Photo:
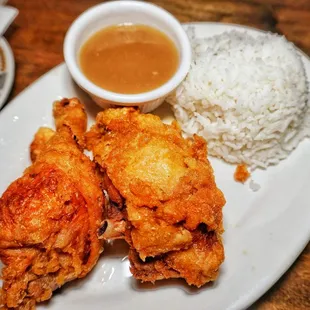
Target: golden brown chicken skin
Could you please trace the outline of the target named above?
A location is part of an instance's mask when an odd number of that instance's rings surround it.
[[[37,133],[31,147],[31,156],[34,161],[32,165],[25,171],[23,176],[12,183],[0,199],[0,258],[4,265],[1,277],[3,281],[2,296],[2,309],[35,309],[35,303],[50,299],[53,291],[69,281],[84,277],[94,266],[102,250],[102,242],[97,237],[97,231],[102,219],[102,209],[104,200],[100,186],[100,181],[95,172],[94,165],[82,152],[84,141],[83,135],[86,129],[86,115],[83,107],[77,99],[65,99],[54,104],[54,114],[56,126],[56,132],[46,128],[41,128]]]
[[[87,147],[93,151],[95,161],[104,175],[103,183],[110,200],[105,209],[105,219],[98,233],[105,239],[124,238],[130,245],[131,249],[129,255],[133,276],[143,281],[154,281],[167,278],[183,278],[191,285],[200,286],[217,278],[220,266],[224,259],[224,253],[221,237],[223,231],[222,222],[222,208],[225,203],[224,195],[216,186],[211,165],[207,159],[206,142],[196,135],[193,139],[184,139],[177,124],[165,125],[157,116],[141,114],[133,108],[123,108],[119,109],[109,109],[98,114],[95,124],[87,135]]]

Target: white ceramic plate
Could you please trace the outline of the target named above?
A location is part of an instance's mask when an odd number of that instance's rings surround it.
[[[14,57],[11,49],[9,44],[8,43],[4,38],[0,38],[0,110],[3,105],[4,105],[13,85],[15,73],[15,66]]]
[[[308,242],[310,235],[310,210],[309,206],[310,196],[309,186],[310,180],[310,141],[303,141],[288,159],[284,160],[280,164],[265,171],[256,171],[252,177],[261,185],[261,189],[254,193],[247,187],[233,181],[234,167],[215,159],[211,159],[218,185],[223,191],[228,201],[224,209],[224,223],[226,230],[224,237],[226,259],[218,279],[215,283],[198,290],[189,288],[181,280],[162,281],[153,286],[137,284],[130,274],[126,257],[127,246],[119,242],[112,249],[109,245],[93,272],[84,279],[68,284],[46,304],[39,306],[39,309],[73,309],[77,310],[88,309],[105,309],[114,310],[118,309],[153,310],[157,309],[186,310],[190,309],[201,310],[245,309],[271,287],[274,282],[287,270]],[[28,148],[35,132],[42,125],[53,126],[52,113],[52,102],[60,96],[79,96],[86,104],[90,121],[93,122],[95,114],[98,110],[73,83],[65,65],[60,65],[45,75],[7,105],[0,114],[0,193],[4,191],[10,182],[17,178],[29,164]],[[254,35],[260,34],[255,30],[236,26],[213,23],[194,24],[197,35],[201,37],[214,35],[229,30],[247,31]],[[155,112],[168,122],[171,117],[168,106],[163,106]],[[310,63],[308,58],[302,55],[306,68],[308,77],[310,77]]]

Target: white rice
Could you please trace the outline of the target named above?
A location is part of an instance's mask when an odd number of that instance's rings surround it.
[[[243,32],[232,31],[206,39],[192,39],[193,49],[193,60],[190,71],[184,81],[168,99],[173,108],[177,120],[187,135],[198,134],[204,137],[208,143],[208,151],[210,155],[219,157],[231,163],[244,163],[253,168],[260,167],[265,168],[269,165],[276,164],[282,159],[286,158],[302,139],[310,136],[310,114],[308,104],[308,84],[302,60],[294,46],[283,37],[273,34],[262,35],[255,38]]]

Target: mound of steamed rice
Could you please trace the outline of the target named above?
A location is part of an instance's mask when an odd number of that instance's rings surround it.
[[[265,168],[269,165],[276,164],[287,156],[298,144],[302,139],[310,136],[310,114],[308,104],[308,84],[302,60],[294,46],[283,37],[273,34],[261,35],[255,38],[243,32],[232,31],[206,39],[192,39],[193,49],[193,59],[191,68],[185,80],[168,99],[173,108],[176,118],[185,134],[190,135],[195,133],[201,135],[208,141],[208,154],[222,158],[229,163],[244,163],[253,168],[260,167]]]

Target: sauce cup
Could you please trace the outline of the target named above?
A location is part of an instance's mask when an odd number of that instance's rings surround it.
[[[112,106],[138,106],[141,111],[146,113],[156,109],[173,90],[182,82],[189,70],[191,61],[191,48],[189,40],[184,30],[179,22],[169,13],[163,9],[155,5],[138,1],[114,1],[106,3],[100,4],[87,10],[75,20],[67,32],[64,43],[64,56],[68,69],[76,83],[85,91],[87,92],[98,105],[104,108]],[[144,24],[160,30],[168,36],[174,42],[179,54],[179,65],[174,75],[166,83],[155,89],[147,92],[135,94],[124,94],[112,92],[104,89],[91,82],[82,72],[79,65],[79,52],[82,45],[95,33],[105,27],[124,23],[139,24]]]

